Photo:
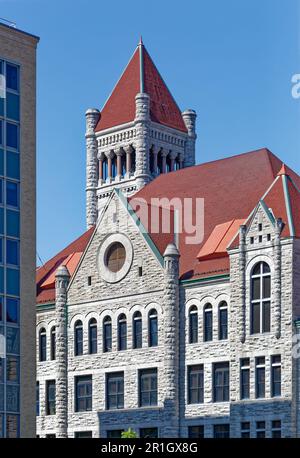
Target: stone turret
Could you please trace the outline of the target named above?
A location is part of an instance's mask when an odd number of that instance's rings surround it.
[[[67,315],[67,290],[70,278],[69,270],[64,266],[60,266],[56,273],[55,291],[56,291],[56,355],[56,410],[57,432],[57,438],[67,438],[68,413],[68,402],[67,379]]]
[[[167,247],[164,253],[165,290],[163,303],[164,323],[164,384],[165,388],[164,393],[164,409],[165,423],[163,437],[179,437],[179,259],[180,255],[175,244],[171,243]]]
[[[243,343],[245,342],[246,334],[246,237],[247,225],[241,225],[239,232],[239,265],[240,287],[240,314],[239,321],[240,333],[239,331],[240,338],[240,342]]]
[[[196,134],[196,119],[197,115],[195,111],[190,108],[182,113],[182,116],[185,124],[188,131],[188,137],[186,143],[185,153],[184,166],[186,167],[195,165],[195,147],[197,135]]]
[[[149,182],[151,178],[149,172],[149,156],[150,146],[149,142],[150,140],[149,136],[150,114],[150,100],[149,96],[145,93],[138,93],[135,98],[136,106],[136,116],[135,120],[136,132],[136,139],[135,143],[136,147],[136,170],[135,174],[137,183],[137,188],[139,189]]]
[[[98,109],[88,109],[86,113],[86,132],[85,136],[86,140],[86,220],[87,228],[89,228],[96,224],[97,220],[97,196],[98,174],[97,144],[95,132],[95,128],[99,119],[100,113]]]
[[[280,238],[283,227],[283,222],[281,218],[277,218],[275,222],[274,252],[274,293],[275,315],[275,334],[278,339],[281,335],[281,256],[281,242]]]

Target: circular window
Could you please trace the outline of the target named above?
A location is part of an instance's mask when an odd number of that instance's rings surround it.
[[[126,257],[126,253],[125,248],[120,242],[115,242],[117,243],[114,243],[108,248],[106,256],[106,264],[108,268],[110,271],[115,273],[121,270],[125,262]]]
[[[130,269],[133,259],[133,248],[131,242],[125,234],[118,233],[109,235],[102,243],[99,248],[97,259],[99,272],[101,276],[106,282],[113,283],[120,281],[121,279],[125,277]]]

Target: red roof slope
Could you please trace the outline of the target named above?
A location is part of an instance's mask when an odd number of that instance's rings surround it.
[[[131,198],[129,202],[133,205],[133,199],[143,199],[147,202],[146,219],[149,223],[148,233],[161,254],[174,236],[175,225],[171,223],[171,232],[164,234],[160,223],[158,230],[153,230],[152,221],[153,215],[150,211],[153,198],[178,198],[182,201],[186,198],[191,198],[193,205],[193,216],[195,225],[195,198],[204,198],[204,231],[202,243],[190,244],[186,243],[187,232],[179,234],[180,274],[182,279],[198,278],[229,273],[229,259],[224,250],[240,223],[253,211],[261,199],[267,208],[271,208],[275,217],[281,217],[286,225],[283,232],[284,237],[291,235],[290,218],[294,229],[294,235],[300,238],[300,177],[294,172],[286,167],[282,168],[282,162],[267,149],[262,149],[256,151],[184,169],[159,176]],[[71,261],[73,272],[79,261],[79,253],[84,251],[92,235],[94,228],[92,228],[37,270],[37,303],[53,302],[55,298],[53,275],[58,266]],[[174,213],[171,208],[170,217],[174,222]],[[157,200],[154,205],[160,207]],[[218,241],[213,237],[217,235]],[[196,259],[199,253],[200,259]],[[162,207],[166,208],[165,202]]]
[[[51,259],[42,266],[39,267],[36,272],[37,298],[37,303],[53,302],[55,298],[55,286],[53,282],[53,276],[57,268],[61,265],[71,261],[71,274],[73,273],[80,259],[79,253],[83,253],[91,237],[95,227],[92,227]],[[77,263],[75,267],[71,259],[76,259]],[[51,280],[51,284],[47,282],[47,280]]]
[[[263,196],[274,180],[282,165],[281,161],[267,149],[263,149],[207,163],[159,176],[135,195],[150,202],[151,198],[191,198],[194,203],[193,208],[195,213],[195,198],[204,198],[204,237],[201,244],[186,244],[186,233],[180,234],[179,240],[180,260],[180,273],[182,278],[190,278],[219,272],[224,273],[229,265],[228,261],[218,259],[200,262],[197,259],[197,255],[216,226],[232,220],[245,218],[249,215]],[[295,173],[296,180],[300,179]]]
[[[187,130],[182,117],[180,110],[147,51],[142,43],[140,43],[107,101],[102,109],[100,118],[95,130],[100,131],[119,125],[134,121],[135,117],[135,97],[138,92],[146,92],[150,97],[150,117],[152,121],[186,132]]]

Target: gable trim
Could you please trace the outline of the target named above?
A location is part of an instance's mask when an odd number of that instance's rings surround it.
[[[295,238],[295,231],[293,219],[291,204],[289,191],[288,188],[288,180],[286,175],[282,175],[282,180],[284,192],[284,196],[285,200],[287,214],[289,227],[290,231],[290,235]]]

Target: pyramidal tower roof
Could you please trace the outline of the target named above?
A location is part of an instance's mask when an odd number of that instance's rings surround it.
[[[147,51],[141,39],[132,57],[101,111],[101,115],[95,130],[97,132],[130,122],[134,121],[135,117],[135,97],[138,92],[147,93],[150,98],[150,117],[152,121],[185,132],[187,131],[181,112],[179,108]]]

